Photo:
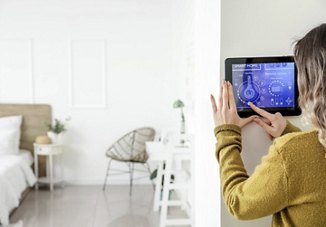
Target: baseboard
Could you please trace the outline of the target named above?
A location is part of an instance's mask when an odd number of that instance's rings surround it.
[[[104,181],[104,179],[65,179],[65,184],[72,185],[103,185]],[[107,182],[108,185],[129,185],[129,180],[113,179]],[[138,184],[145,185],[149,184],[148,185],[152,184],[150,180],[144,179],[139,179],[141,180],[136,180],[132,183],[136,185]]]

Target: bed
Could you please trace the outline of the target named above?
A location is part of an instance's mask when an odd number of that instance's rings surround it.
[[[0,118],[3,117],[22,115],[22,121],[20,131],[19,152],[16,154],[8,154],[0,156],[0,223],[6,226],[9,222],[9,216],[12,211],[19,206],[19,204],[30,189],[35,184],[36,180],[33,170],[33,143],[36,137],[40,135],[46,135],[47,130],[46,123],[50,123],[52,118],[51,113],[51,107],[48,105],[20,104],[0,104]],[[39,159],[39,175],[41,176],[45,175],[45,159]]]

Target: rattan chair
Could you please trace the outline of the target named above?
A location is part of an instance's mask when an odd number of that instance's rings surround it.
[[[106,157],[109,158],[108,165],[106,173],[103,187],[103,191],[105,191],[109,175],[117,175],[129,173],[130,177],[130,185],[129,194],[132,195],[132,188],[134,177],[134,171],[148,172],[150,176],[151,173],[150,168],[147,162],[148,156],[146,149],[145,143],[148,141],[153,141],[155,136],[155,129],[148,127],[142,127],[144,128],[139,128],[128,133],[116,141],[114,144],[110,146],[106,152]],[[111,163],[112,161],[116,161],[126,163],[129,170],[115,169],[110,169]],[[145,168],[140,170],[134,168],[134,164],[140,164]],[[110,172],[114,171],[114,173]]]

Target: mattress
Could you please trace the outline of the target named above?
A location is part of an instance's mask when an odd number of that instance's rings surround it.
[[[22,149],[19,152],[19,158],[20,156],[22,160],[23,159],[30,167],[34,162],[34,160],[32,155],[30,151]]]

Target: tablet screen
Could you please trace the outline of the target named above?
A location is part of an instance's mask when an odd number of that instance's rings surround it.
[[[235,99],[237,107],[239,113],[253,113],[247,102],[251,102],[258,106],[271,112],[280,112],[284,115],[297,115],[301,113],[300,109],[298,109],[297,98],[298,93],[296,81],[297,77],[297,72],[295,64],[292,57],[262,57],[258,58],[230,58],[226,60],[226,79],[230,81],[233,85]]]

